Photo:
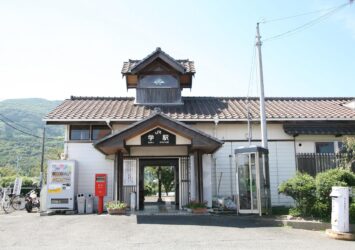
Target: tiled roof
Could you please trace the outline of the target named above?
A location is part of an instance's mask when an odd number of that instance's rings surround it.
[[[185,69],[185,73],[195,73],[195,69],[194,62],[187,59],[181,60],[177,60],[173,58],[158,47],[157,49],[147,56],[141,60],[131,60],[131,58],[128,62],[124,62],[121,72],[122,74],[126,74],[131,72],[131,70],[137,66],[155,55],[159,55],[157,54],[163,55],[166,59],[167,57],[169,61],[181,66],[177,66],[180,67],[182,66]]]
[[[195,73],[195,69],[194,62],[186,59],[187,60],[175,60],[179,63],[185,68],[185,72],[188,73]],[[124,74],[129,73],[131,69],[135,67],[137,64],[141,62],[141,60],[131,60],[131,58],[128,62],[124,62],[123,65],[121,73]]]
[[[134,98],[124,97],[71,97],[71,99],[66,100],[46,116],[45,120],[49,121],[72,120],[101,120],[105,119],[118,120],[139,120],[153,114],[155,106],[147,106],[135,104]],[[249,111],[252,119],[259,120],[259,98],[249,98],[249,101],[244,97],[183,97],[183,105],[170,106],[163,106],[159,107],[162,113],[174,119],[186,121],[194,121],[213,120],[216,116],[220,120],[247,120],[247,103],[249,102]],[[266,98],[266,111],[268,120],[293,120],[297,119],[302,120],[355,120],[355,111],[343,105],[349,102],[354,98],[336,98]]]

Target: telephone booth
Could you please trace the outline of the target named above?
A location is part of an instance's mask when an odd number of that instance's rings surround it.
[[[256,146],[237,148],[235,151],[236,161],[236,177],[237,181],[236,184],[238,213],[243,214],[259,214],[260,216],[263,214],[271,214],[271,208],[270,186],[269,173],[268,150],[264,148]]]

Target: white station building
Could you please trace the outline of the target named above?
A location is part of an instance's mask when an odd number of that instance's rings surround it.
[[[64,159],[77,161],[78,167],[78,193],[94,193],[94,178],[96,173],[106,173],[108,178],[106,201],[113,200],[125,201],[129,204],[131,191],[137,194],[136,205],[138,209],[144,209],[144,167],[149,166],[170,166],[174,169],[175,203],[178,209],[182,209],[190,200],[207,201],[208,206],[212,207],[212,198],[218,196],[229,197],[235,201],[240,211],[253,212],[261,209],[255,206],[254,211],[250,210],[250,204],[254,198],[253,192],[254,172],[250,169],[237,173],[235,149],[249,145],[249,138],[253,145],[261,145],[259,106],[259,98],[233,97],[181,97],[182,88],[191,88],[195,70],[194,62],[189,60],[176,60],[158,48],[142,60],[130,60],[123,64],[122,73],[125,78],[128,89],[136,89],[136,98],[124,97],[72,97],[66,100],[45,117],[46,125],[65,125]],[[355,121],[354,98],[302,98],[279,98],[265,98],[268,137],[269,177],[271,206],[293,205],[292,199],[279,194],[277,189],[280,183],[293,176],[299,167],[298,154],[335,153],[340,149],[343,136],[355,134]],[[249,121],[251,133],[247,133]],[[226,89],[226,93],[232,92]]]

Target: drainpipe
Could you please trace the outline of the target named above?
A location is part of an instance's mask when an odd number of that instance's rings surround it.
[[[110,119],[106,119],[105,121],[107,125],[111,130],[111,133],[113,133],[113,129],[111,125],[110,126],[111,120]]]
[[[230,190],[231,198],[233,198],[233,175],[234,177],[233,170],[233,147],[232,142],[230,142],[231,154],[229,156],[230,172]]]
[[[215,123],[214,130],[214,137],[217,138],[217,126],[218,128],[219,119],[217,115],[215,115],[214,118],[214,125]]]

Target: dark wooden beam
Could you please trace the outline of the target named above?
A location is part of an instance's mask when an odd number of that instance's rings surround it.
[[[200,150],[196,150],[194,154],[194,164],[196,168],[197,176],[197,184],[198,200],[199,202],[203,202],[204,201],[203,192],[203,177],[202,158],[202,153]]]
[[[123,155],[121,151],[120,151],[116,154],[117,170],[117,188],[118,196],[117,196],[119,201],[124,201],[123,192]]]

